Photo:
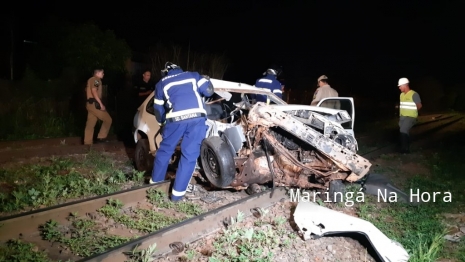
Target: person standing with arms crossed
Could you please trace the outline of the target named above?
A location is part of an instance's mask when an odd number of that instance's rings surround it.
[[[162,129],[161,131],[162,139],[160,146],[156,153],[152,175],[152,177],[149,182],[151,184],[165,180],[169,162],[179,141],[182,139],[181,146],[181,156],[170,198],[174,202],[180,201],[184,196],[186,192],[197,162],[200,152],[201,144],[206,135],[208,127],[206,124],[206,111],[204,107],[204,103],[201,96],[208,97],[213,96],[214,90],[208,76],[202,76],[197,72],[185,72],[178,66],[168,61],[162,73],[163,78],[155,85],[154,106],[155,116]]]
[[[399,118],[400,136],[401,148],[400,152],[405,154],[410,152],[410,137],[409,133],[411,128],[417,123],[418,112],[422,107],[421,99],[418,93],[410,89],[409,84],[409,80],[406,78],[400,78],[398,82],[398,87],[401,92],[400,97],[400,107]]]
[[[95,69],[92,77],[88,79],[86,89],[86,95],[87,99],[86,106],[88,113],[84,137],[84,145],[92,145],[94,142],[108,142],[107,137],[112,123],[112,119],[101,100],[102,98],[102,80],[104,76],[104,69]],[[99,131],[96,141],[93,140],[94,130],[96,124],[98,120],[103,121],[102,125]]]

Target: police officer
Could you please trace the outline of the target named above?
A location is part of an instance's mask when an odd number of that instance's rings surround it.
[[[410,89],[409,84],[409,80],[406,78],[399,78],[398,85],[400,92],[401,90],[400,99],[399,123],[400,131],[401,153],[409,153],[410,138],[409,131],[415,124],[417,122],[418,112],[422,107],[421,99],[418,93]]]
[[[325,98],[332,97],[338,97],[338,92],[330,86],[328,82],[328,77],[325,75],[323,75],[318,78],[318,87],[315,92],[311,104],[312,106],[316,106],[319,102]],[[339,101],[325,101],[327,102],[323,102],[321,106],[324,107],[338,109],[340,108],[340,104]]]
[[[138,101],[137,107],[139,107],[145,100],[154,90],[154,84],[150,81],[151,79],[151,72],[150,70],[146,70],[142,75],[142,81],[139,81],[135,87],[135,88],[137,92],[137,98],[138,96],[137,103]]]
[[[268,89],[280,98],[282,99],[282,85],[277,79],[277,77],[281,74],[282,70],[279,67],[275,66],[271,66],[271,67],[267,69],[262,78],[256,80],[255,86],[259,88],[266,88]],[[265,102],[270,105],[270,101],[269,98],[265,95],[263,95],[257,94],[252,96],[252,99],[255,99],[257,103],[258,102]]]
[[[84,140],[84,145],[91,145],[95,142],[108,142],[107,137],[112,123],[112,119],[101,100],[102,98],[102,81],[104,74],[104,69],[95,69],[92,77],[88,79],[86,89],[86,95],[87,99],[86,108],[88,112],[87,120],[85,129]],[[94,128],[98,120],[103,121],[99,132],[96,141],[93,141]]]
[[[200,154],[200,150],[201,144],[206,135],[207,128],[206,121],[206,112],[202,98],[212,96],[214,92],[212,84],[207,76],[202,76],[196,72],[185,72],[178,66],[168,61],[162,73],[163,78],[155,85],[154,107],[156,119],[162,127],[161,135],[163,140],[161,142],[154,161],[154,166],[150,183],[160,182],[164,180],[167,172],[168,164],[180,139],[182,139],[181,146],[181,157],[171,194],[171,200],[175,202],[181,200],[185,194],[196,165],[197,160]]]

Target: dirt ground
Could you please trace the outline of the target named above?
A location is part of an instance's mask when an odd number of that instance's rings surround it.
[[[251,216],[247,218],[237,225],[238,228],[253,228],[257,232],[264,232],[270,234],[270,241],[274,241],[279,238],[280,243],[272,248],[267,249],[272,255],[268,256],[269,260],[264,259],[260,261],[278,261],[278,262],[291,261],[376,261],[369,253],[365,247],[360,244],[357,240],[346,237],[323,237],[306,241],[296,234],[298,229],[293,221],[292,211],[297,203],[286,202],[274,206],[268,210],[267,214],[262,217],[258,218]],[[187,259],[193,261],[210,261],[211,257],[224,260],[212,260],[215,261],[227,261],[228,257],[221,253],[218,247],[215,247],[215,242],[221,241],[220,239],[226,235],[235,233],[233,228],[231,232],[225,232],[221,231],[204,239],[192,244],[184,252],[173,257],[160,258],[158,261],[182,261]],[[283,224],[274,228],[278,233],[274,235],[266,231],[268,225],[275,225],[275,220],[280,220],[282,218]],[[238,238],[237,242],[241,242]]]

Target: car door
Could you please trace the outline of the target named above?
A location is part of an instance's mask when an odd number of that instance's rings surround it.
[[[317,105],[317,107],[326,107],[330,108],[343,110],[347,111],[347,112],[351,118],[351,121],[342,124],[342,127],[354,135],[354,128],[355,114],[354,101],[352,97],[329,97],[321,100]]]

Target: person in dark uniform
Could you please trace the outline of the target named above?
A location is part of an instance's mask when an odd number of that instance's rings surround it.
[[[280,98],[282,99],[282,85],[277,79],[277,78],[281,73],[282,72],[281,68],[275,65],[274,65],[267,69],[262,78],[256,80],[255,86],[259,88],[266,88],[268,89]],[[266,95],[261,95],[258,94],[250,96],[257,102],[265,102],[270,105],[270,101]]]
[[[135,88],[137,92],[137,107],[139,107],[154,90],[154,84],[151,80],[151,72],[150,70],[146,70],[142,75],[142,80],[138,82],[135,86]]]
[[[214,93],[214,89],[208,76],[202,76],[197,72],[185,72],[178,66],[172,63],[167,62],[162,73],[163,78],[155,85],[154,106],[155,116],[162,129],[161,130],[162,140],[156,154],[152,173],[152,177],[149,182],[151,184],[165,180],[169,161],[174,152],[178,143],[182,138],[181,147],[181,156],[170,198],[174,202],[181,200],[185,194],[195,168],[200,152],[201,144],[206,135],[208,127],[206,124],[206,112],[204,103],[202,97],[211,97]]]

